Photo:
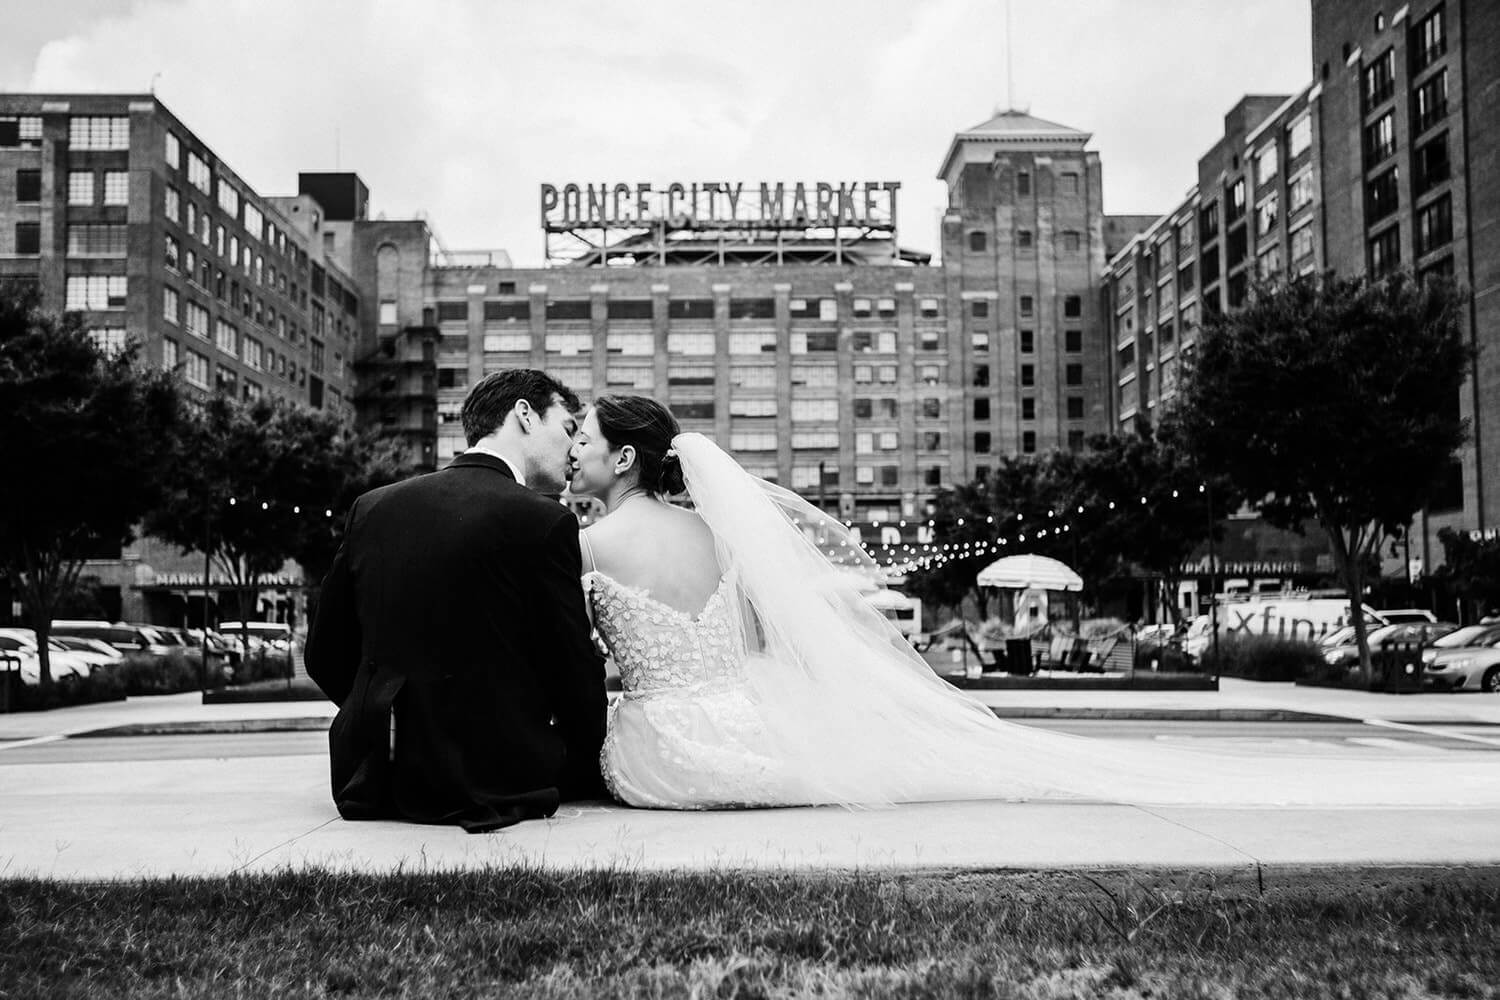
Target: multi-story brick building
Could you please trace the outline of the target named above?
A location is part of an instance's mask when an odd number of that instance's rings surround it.
[[[1429,568],[1442,561],[1436,534],[1444,526],[1486,534],[1500,529],[1500,465],[1490,455],[1500,434],[1500,198],[1482,179],[1500,166],[1500,136],[1479,124],[1500,119],[1500,6],[1459,0],[1425,0],[1397,6],[1373,0],[1312,0],[1313,82],[1293,97],[1246,97],[1226,116],[1224,137],[1199,161],[1197,183],[1186,199],[1108,262],[1105,303],[1114,342],[1112,422],[1123,427],[1171,397],[1180,359],[1189,354],[1203,313],[1239,305],[1253,276],[1317,271],[1381,274],[1403,265],[1423,274],[1454,275],[1470,295],[1464,322],[1479,359],[1454,408],[1470,421],[1472,433],[1432,509],[1415,513],[1411,556]]]
[[[322,409],[351,410],[355,337],[361,301],[354,280],[324,253],[323,209],[308,195],[280,198],[259,195],[160,102],[148,95],[0,94],[0,277],[36,284],[45,308],[81,311],[100,342],[110,347],[138,341],[146,363],[180,369],[188,386],[252,399],[266,393]],[[201,561],[144,538],[114,559],[91,563],[86,571],[106,587],[106,608],[138,618],[169,616],[189,585],[175,578],[201,580]]]

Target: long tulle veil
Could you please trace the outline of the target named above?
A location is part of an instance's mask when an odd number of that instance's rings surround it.
[[[791,801],[870,806],[903,801],[988,798],[1082,798],[1149,803],[1364,805],[1500,804],[1500,761],[1487,754],[1458,754],[1445,762],[1250,756],[1180,750],[1157,745],[1075,737],[1004,722],[978,701],[940,679],[887,618],[863,596],[882,573],[845,525],[785,489],[750,475],[730,456],[702,434],[684,433],[674,438],[689,496],[714,536],[721,567],[733,587],[735,631],[743,647],[751,687],[765,721],[765,741],[786,765]]]

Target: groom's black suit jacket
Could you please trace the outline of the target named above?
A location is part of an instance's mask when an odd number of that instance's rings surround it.
[[[592,643],[583,600],[578,520],[565,507],[518,484],[506,463],[483,454],[463,454],[441,471],[372,491],[358,498],[350,514],[345,538],[325,581],[305,652],[308,673],[339,707],[329,733],[334,800],[345,819],[389,818],[462,825],[474,832],[554,813],[560,800],[606,796],[598,766],[606,713],[603,661]]]

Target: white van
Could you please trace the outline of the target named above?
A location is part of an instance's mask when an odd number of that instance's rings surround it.
[[[1224,638],[1240,635],[1271,635],[1289,639],[1315,641],[1350,622],[1350,601],[1344,597],[1316,597],[1294,594],[1267,594],[1221,599],[1217,612],[1219,637]],[[1210,646],[1212,621],[1208,614],[1198,616],[1190,624],[1184,640],[1184,650],[1195,657]],[[1366,623],[1386,624],[1380,614],[1366,604],[1361,606]]]

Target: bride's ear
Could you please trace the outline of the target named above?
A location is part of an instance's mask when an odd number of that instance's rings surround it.
[[[634,468],[636,463],[636,451],[633,445],[625,444],[619,450],[619,454],[615,461],[615,471],[617,475],[624,475]]]

